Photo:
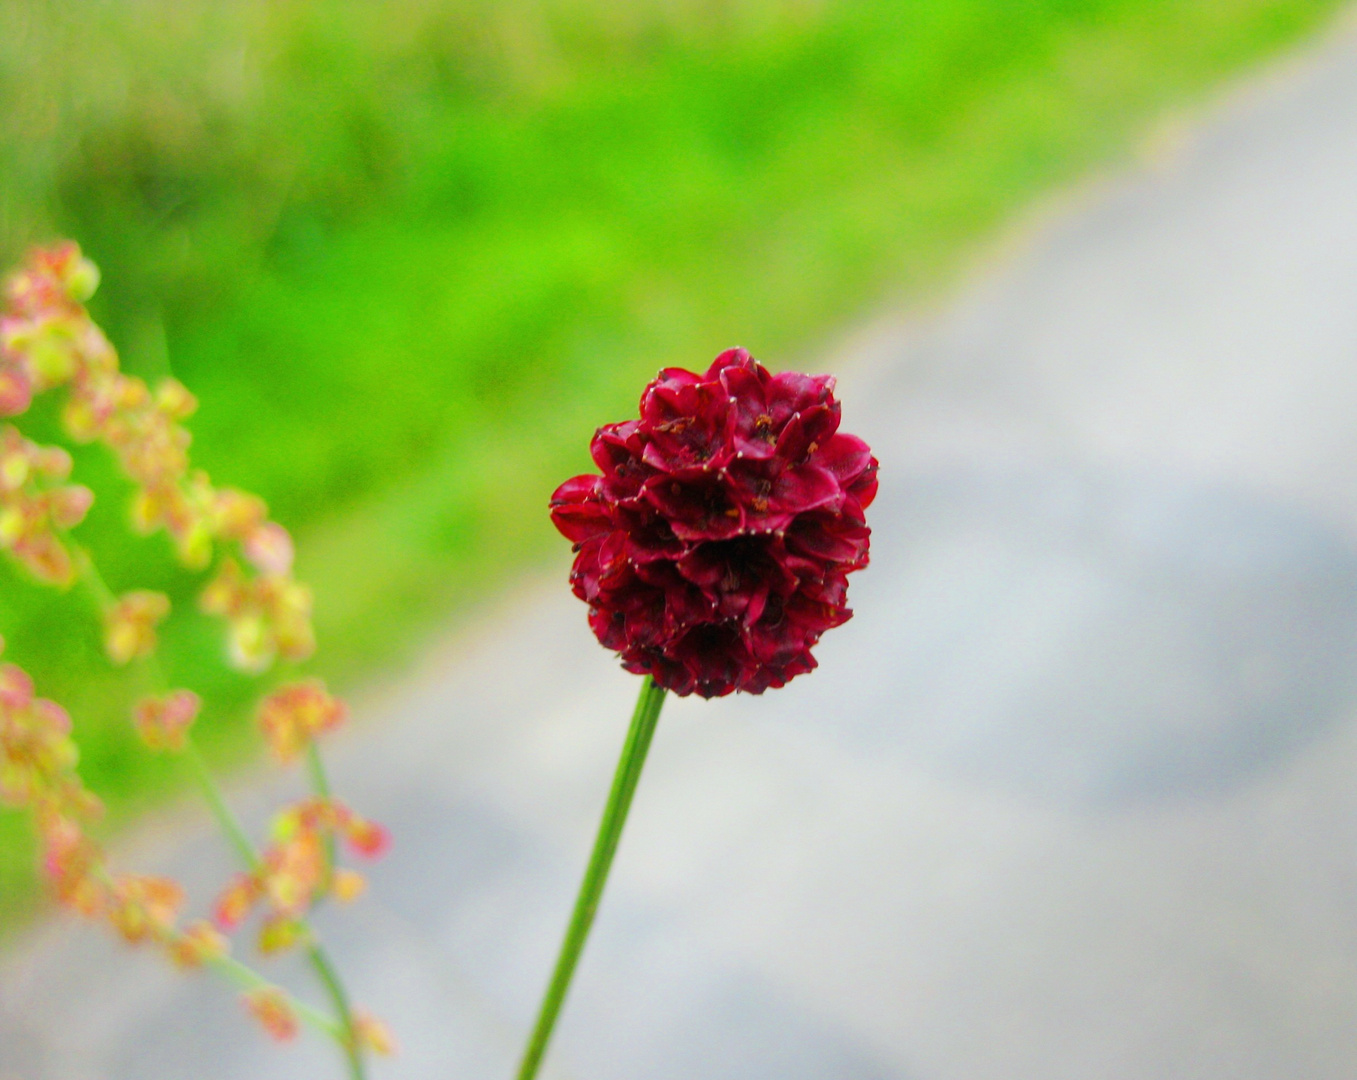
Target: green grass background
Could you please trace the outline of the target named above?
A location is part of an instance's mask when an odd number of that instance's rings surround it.
[[[1036,195],[1124,152],[1151,118],[1316,29],[1338,5],[1330,0],[546,0],[349,2],[162,0],[0,0],[0,261],[10,265],[33,240],[75,236],[106,274],[94,308],[135,373],[173,372],[201,397],[194,454],[218,482],[258,490],[301,541],[300,573],[317,589],[321,652],[312,667],[343,685],[399,659],[430,628],[553,548],[544,504],[557,481],[587,466],[586,441],[596,424],[630,414],[642,381],[662,365],[700,366],[727,345],[745,344],[777,368],[810,364],[834,329],[884,303],[940,287],[988,235]],[[42,590],[0,565],[0,629],[16,658],[75,713],[86,780],[110,802],[114,827],[175,788],[179,765],[141,752],[125,720],[132,687],[104,663],[87,601]],[[165,656],[174,679],[209,698],[201,733],[223,765],[253,753],[244,715],[260,687],[223,669],[217,628],[192,613],[193,579],[170,566],[163,539],[130,540],[123,529],[124,492],[99,454],[81,453],[77,468],[102,494],[84,533],[115,587],[164,587],[177,600]],[[32,848],[20,816],[0,812],[0,932],[33,905]],[[53,430],[46,409],[24,420],[35,435]]]

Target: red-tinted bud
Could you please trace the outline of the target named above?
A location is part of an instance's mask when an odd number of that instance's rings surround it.
[[[296,1037],[299,1027],[298,1020],[290,1000],[283,991],[275,987],[263,987],[244,994],[244,1002],[248,1010],[272,1038],[280,1042],[286,1042]]]
[[[179,908],[183,905],[184,896],[181,887],[171,879],[131,875],[117,878],[112,888],[109,918],[115,928],[126,941],[135,944],[149,938],[169,941]]]
[[[262,573],[274,575],[285,575],[291,571],[294,553],[291,537],[283,527],[273,522],[264,522],[250,531],[243,541],[243,552],[252,565]]]
[[[171,940],[168,947],[170,957],[176,966],[185,969],[194,969],[228,954],[228,941],[208,922],[198,921],[189,925],[186,929]]]
[[[213,920],[219,928],[228,932],[237,928],[245,919],[263,892],[254,876],[238,872],[232,879],[230,883],[217,899],[213,908]]]
[[[397,1052],[397,1046],[389,1028],[386,1024],[371,1014],[357,1008],[353,1013],[353,1021],[355,1032],[360,1046],[379,1056],[394,1056]]]
[[[155,625],[168,615],[170,608],[169,599],[162,593],[137,589],[122,596],[105,614],[105,645],[108,656],[115,664],[124,664],[133,659],[150,655],[156,647]]]
[[[141,739],[150,749],[177,751],[184,749],[187,741],[187,733],[200,711],[201,703],[197,695],[187,690],[176,690],[165,696],[144,698],[134,707],[134,724]]]
[[[24,370],[16,366],[6,367],[0,365],[0,417],[10,417],[22,414],[30,407],[33,395],[33,383]]]
[[[284,686],[270,694],[261,702],[258,715],[260,729],[277,759],[284,763],[292,761],[318,736],[333,730],[343,723],[347,713],[343,702],[329,694],[320,680],[307,680]]]
[[[268,918],[261,925],[257,944],[260,952],[266,955],[274,955],[288,950],[305,941],[307,937],[305,926],[298,919],[285,915]]]
[[[383,826],[351,814],[349,818],[342,826],[343,834],[348,845],[356,854],[368,858],[377,858],[386,853],[390,846],[390,834]]]

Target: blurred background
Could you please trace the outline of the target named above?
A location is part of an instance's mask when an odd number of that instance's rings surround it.
[[[1059,414],[1027,397],[1073,339],[1027,340],[1031,382],[991,367],[1020,331],[1078,309],[1090,343],[1122,292],[1051,291],[1010,295],[999,332],[840,346],[885,311],[946,312],[950,291],[1040,198],[1084,178],[1171,159],[1175,116],[1188,115],[1267,61],[1319,39],[1340,5],[1331,0],[457,0],[210,2],[206,0],[0,0],[0,264],[13,265],[32,242],[75,237],[105,274],[94,308],[133,373],[177,375],[200,399],[193,454],[218,482],[257,491],[300,540],[299,575],[315,587],[320,651],[312,667],[347,691],[390,678],[465,615],[564,556],[544,509],[557,482],[587,467],[587,436],[598,423],[631,414],[641,383],[663,365],[699,367],[722,348],[741,343],[775,368],[824,368],[834,346],[866,399],[864,428],[890,443],[903,417],[931,432],[926,410],[886,402],[967,399],[969,412],[939,440],[983,457],[994,401],[1041,430],[1098,428],[1100,399],[1071,397]],[[905,581],[908,549],[932,569],[908,588],[978,590],[1039,614],[1068,579],[1043,576],[1091,504],[1164,546],[1190,592],[1224,536],[1254,538],[1246,564],[1294,566],[1286,525],[1190,487],[1021,468],[1011,474],[913,477],[890,497],[937,511],[926,536],[911,515],[887,516],[884,581]],[[1039,775],[1059,801],[1203,783],[1291,744],[1265,701],[1241,747],[1210,735],[1229,713],[1183,712],[1206,733],[1166,766],[1136,722],[1237,683],[1201,684],[1178,671],[1152,701],[1115,668],[1127,642],[1086,631],[1066,643],[1059,668],[1079,686],[1054,704],[1034,690],[1022,708],[1067,717],[1106,711],[1110,687],[1127,721],[1089,757],[1038,755],[968,697],[919,754],[976,769],[1004,790]],[[36,589],[0,564],[0,626],[13,656],[78,717],[85,777],[125,826],[177,788],[174,763],[140,753],[124,717],[129,689],[108,671],[81,603]],[[244,716],[259,687],[226,671],[212,629],[192,614],[192,588],[155,541],[127,539],[115,481],[95,454],[78,465],[105,495],[84,530],[115,588],[163,587],[178,601],[166,639],[172,680],[199,688],[216,714],[202,733],[219,763],[240,766],[255,753]],[[951,672],[948,694],[1038,659],[985,637],[931,654],[922,645],[983,609],[918,607],[954,621],[925,625],[862,602],[897,681],[855,699],[864,717],[884,707],[938,712],[937,671]],[[1351,626],[1342,610],[1262,592],[1245,602],[1306,632],[1275,649],[1295,681],[1339,667]],[[1215,199],[1207,190],[1165,232],[1159,255],[1116,255],[1132,282],[1154,279],[1159,306],[1135,309],[1134,335],[1188,294],[1155,277],[1166,251],[1192,283],[1233,261],[1227,249],[1198,264],[1176,241]],[[26,924],[38,903],[25,821],[0,815],[0,938]],[[1169,670],[1198,631],[1153,605],[1115,615],[1141,645],[1175,625],[1143,672]],[[1349,587],[1346,541],[1315,532],[1299,559],[1332,569],[1302,587],[1329,599]],[[1127,368],[1171,386],[1191,366],[1154,338]],[[955,564],[977,535],[1022,537],[995,560]],[[565,901],[557,895],[524,979],[534,982]],[[805,1076],[907,1075],[824,1059]],[[1140,235],[1115,213],[1087,226],[1097,238]],[[1057,253],[1076,234],[1028,275],[1047,284],[1072,271]],[[1212,626],[1238,626],[1243,615],[1211,593]],[[1309,714],[1327,716],[1348,691],[1329,684]],[[1117,578],[1129,604],[1162,579]],[[1241,290],[1225,300],[1224,324],[1258,299]],[[1226,249],[1246,210],[1209,235]],[[1185,429],[1194,425],[1190,393],[1177,399]],[[1104,392],[1133,397],[1138,374]],[[942,372],[921,387],[898,373]],[[1144,525],[1167,512],[1179,533]],[[914,465],[936,452],[899,447]],[[857,688],[872,681],[844,655]],[[1025,581],[1026,600],[999,587]]]
[[[0,18],[0,264],[13,265],[32,242],[76,237],[105,273],[94,310],[136,374],[174,373],[200,397],[194,456],[220,482],[260,492],[301,542],[300,572],[318,593],[319,670],[348,679],[397,660],[434,625],[502,584],[554,541],[542,507],[556,482],[587,464],[583,432],[632,408],[640,381],[665,364],[693,365],[737,342],[784,368],[810,362],[853,318],[945,286],[975,247],[1037,194],[1121,153],[1159,110],[1196,100],[1216,79],[1311,32],[1336,5],[1330,0],[914,0],[638,0],[395,0],[391,3],[5,0]],[[120,811],[167,781],[164,765],[137,752],[91,626],[0,565],[0,620],[14,656],[81,717],[86,776]],[[228,713],[212,734],[226,758],[247,752],[229,720],[255,691],[223,671],[209,630],[187,616],[169,632],[172,669]],[[189,595],[156,545],[123,540],[119,499],[106,496],[88,528],[116,589],[140,584]],[[0,817],[0,910],[6,924],[29,891],[24,824]],[[81,466],[107,488],[114,483],[94,457]]]

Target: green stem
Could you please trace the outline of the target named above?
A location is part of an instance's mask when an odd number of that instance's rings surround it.
[[[299,923],[309,943],[306,950],[308,961],[330,999],[340,1021],[327,1032],[333,1035],[344,1053],[351,1080],[363,1080],[366,1075],[361,1046],[350,1002],[337,971],[307,920],[299,919]],[[238,819],[230,809],[195,743],[189,738],[185,751],[194,770],[196,780],[217,822],[246,868],[255,874],[263,868],[260,858]]]
[[[364,1080],[366,1075],[365,1064],[351,1005],[341,979],[325,951],[313,938],[307,949],[308,960],[328,994],[335,1010],[340,1018],[340,1031],[337,1038],[344,1053],[351,1080]]]
[[[307,748],[307,770],[311,785],[316,796],[327,803],[332,802],[332,793],[327,773],[316,741],[312,739]],[[331,829],[326,831],[324,841],[325,863],[322,886],[322,890],[327,892],[337,863],[338,853],[335,832]]]
[[[331,798],[331,789],[325,767],[316,743],[313,739],[309,744],[307,752],[307,764],[308,774],[313,788],[318,797],[329,802]]]
[[[648,675],[643,683],[588,866],[585,873],[554,972],[541,1005],[537,1021],[518,1073],[518,1080],[532,1080],[536,1076],[594,919],[666,694]]]
[[[324,950],[313,937],[308,950],[308,958],[314,971],[326,989],[337,1012],[342,1019],[346,1037],[342,1042],[352,1079],[361,1080],[365,1074],[360,1041],[351,1006],[341,979]],[[313,739],[307,749],[307,769],[313,791],[319,798],[329,803],[332,799],[332,790],[319,748]],[[337,863],[337,843],[333,830],[327,832],[324,842],[325,858],[322,891],[327,891]]]
[[[252,874],[263,869],[260,857],[240,822],[228,805],[195,741],[189,735],[185,742],[185,755],[192,768],[195,780],[216,821],[240,860]]]
[[[252,968],[227,954],[206,959],[206,965],[214,971],[247,990],[274,989],[283,994],[289,1005],[302,1021],[317,1031],[343,1044],[348,1035],[345,1025],[307,1005],[271,982]],[[106,887],[111,888],[116,884],[103,863],[96,863],[91,872]]]
[[[87,549],[66,534],[65,538],[69,549],[78,568],[80,579],[86,583],[93,593],[102,618],[103,611],[116,603],[117,598],[102,576]]]
[[[246,990],[268,989],[275,988],[273,984],[249,967],[229,956],[221,956],[207,961],[208,966]],[[287,995],[289,1005],[303,1022],[320,1033],[340,1042],[346,1038],[343,1026],[331,1018],[291,996]]]

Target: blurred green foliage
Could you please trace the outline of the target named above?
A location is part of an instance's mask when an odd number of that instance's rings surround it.
[[[777,368],[812,363],[828,332],[884,301],[937,287],[995,226],[1037,193],[1123,151],[1145,119],[1313,27],[1337,5],[1331,0],[504,0],[354,2],[167,0],[0,0],[0,261],[11,265],[32,241],[71,235],[101,264],[106,282],[93,308],[137,374],[173,372],[201,397],[194,456],[219,482],[259,491],[302,541],[300,571],[318,590],[319,670],[344,683],[418,640],[418,632],[550,547],[545,502],[556,482],[587,465],[586,438],[596,424],[630,414],[643,379],[663,365],[702,366],[723,347],[742,343]],[[39,590],[0,566],[0,631],[46,693],[72,706],[85,750],[83,772],[123,819],[173,783],[176,763],[141,753],[124,720],[132,688],[103,662],[88,602]],[[224,671],[215,627],[192,613],[193,581],[170,566],[163,539],[127,539],[122,494],[106,462],[86,452],[77,469],[104,497],[82,532],[116,588],[163,587],[176,598],[167,662],[174,680],[203,692],[210,706],[201,730],[222,761],[248,753],[242,716],[258,688]],[[0,815],[0,926],[32,895],[25,823]]]

